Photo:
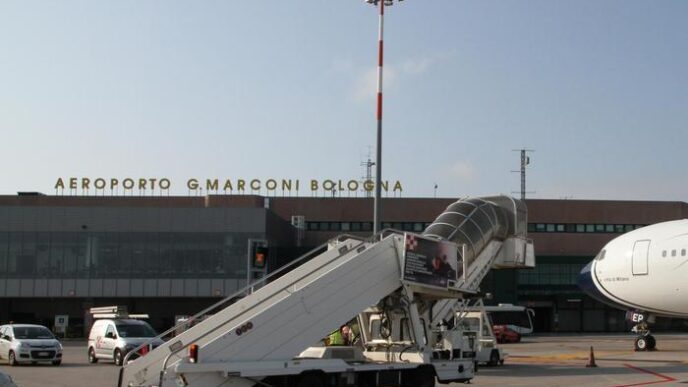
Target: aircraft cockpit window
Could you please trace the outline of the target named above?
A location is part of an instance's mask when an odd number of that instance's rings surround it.
[[[595,259],[595,260],[600,261],[604,259],[605,258],[606,250],[602,250],[597,256]]]

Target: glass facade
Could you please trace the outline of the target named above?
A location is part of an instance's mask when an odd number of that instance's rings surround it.
[[[646,226],[641,224],[585,224],[563,223],[528,223],[527,227],[527,231],[531,233],[603,233],[608,234],[613,233],[620,234],[634,230]],[[353,222],[307,221],[307,227],[308,231],[372,231],[372,222]],[[398,230],[409,231],[420,233],[432,223],[426,222],[382,222],[382,229],[390,228]]]
[[[248,240],[252,238],[258,239],[264,236],[258,233],[177,232],[0,232],[0,278],[210,278],[246,278]]]
[[[519,285],[576,285],[577,278],[580,272],[587,263],[552,263],[542,264],[538,263],[533,269],[523,270],[518,271],[518,281]]]
[[[644,227],[646,225],[638,224],[586,224],[564,223],[528,223],[528,232],[535,233],[607,233],[605,234],[613,233],[620,234]]]

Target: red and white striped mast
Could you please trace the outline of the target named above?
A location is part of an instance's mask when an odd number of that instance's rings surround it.
[[[377,83],[377,132],[376,159],[375,163],[376,167],[374,209],[373,233],[376,234],[380,231],[381,221],[381,173],[382,143],[382,129],[383,79],[383,49],[384,15],[384,7],[393,5],[394,0],[366,0],[367,3],[372,4],[379,7],[379,27],[378,60]]]

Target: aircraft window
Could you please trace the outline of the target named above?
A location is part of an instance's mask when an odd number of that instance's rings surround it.
[[[634,229],[633,225],[625,225],[625,231],[628,232],[633,230]]]
[[[594,232],[595,230],[595,225],[593,224],[586,224],[586,232]]]
[[[676,255],[676,250],[672,250],[671,255],[673,257],[677,256]]]
[[[604,232],[605,230],[605,225],[601,224],[597,224],[596,226],[595,224],[595,231],[598,232]]]
[[[583,224],[576,224],[576,232],[581,232],[579,233],[585,232],[585,225]]]
[[[681,256],[685,256],[686,254],[686,249],[682,249],[681,252]]]
[[[559,232],[564,232],[565,230],[565,225],[563,224],[557,224],[556,227],[556,231]]]
[[[624,231],[624,226],[622,225],[615,225],[614,228],[615,228],[615,232],[618,233],[623,233]]]
[[[547,224],[546,227],[546,231],[549,232],[554,232],[555,230],[555,225],[553,224]]]
[[[662,251],[662,257],[666,257],[667,256],[667,252],[666,251]]]
[[[608,224],[610,225],[605,225],[605,232],[612,233],[610,232],[614,232],[614,225]]]

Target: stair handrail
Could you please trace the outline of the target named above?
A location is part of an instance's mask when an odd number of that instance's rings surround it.
[[[353,239],[362,242],[366,242],[367,238],[346,234],[341,234],[314,248],[292,261],[284,265],[275,271],[264,277],[250,283],[241,289],[190,317],[185,321],[177,324],[155,337],[149,339],[137,347],[127,353],[122,364],[126,364],[130,357],[138,353],[141,349],[150,345],[157,340],[164,340],[165,337],[180,329],[184,329],[192,322],[207,314],[211,311],[222,307],[226,307],[241,299],[250,290],[261,284],[278,277],[303,263],[304,263],[318,255],[327,248],[332,240],[340,241],[343,239]]]

